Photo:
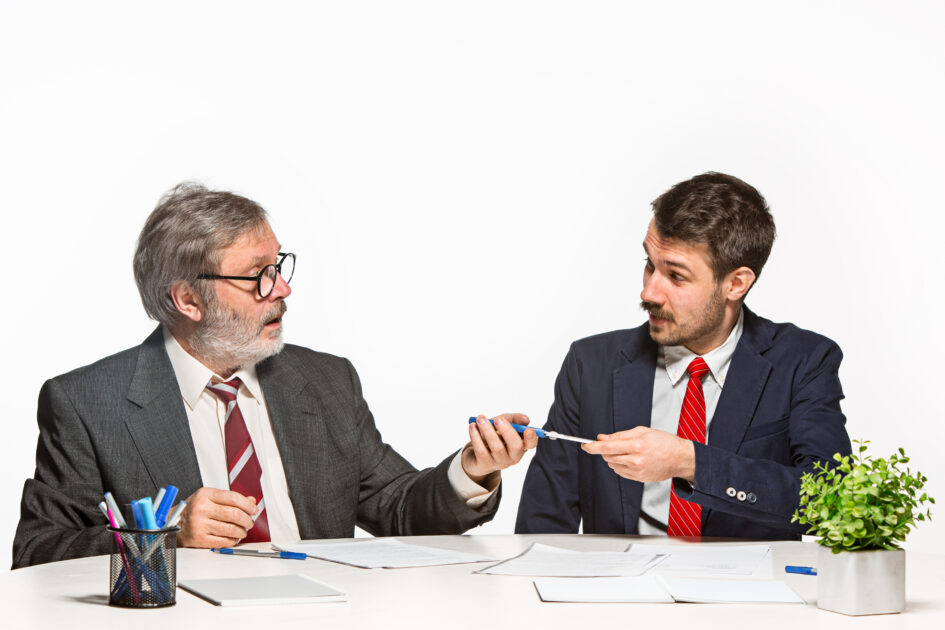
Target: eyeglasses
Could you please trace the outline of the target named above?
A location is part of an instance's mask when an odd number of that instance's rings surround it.
[[[294,272],[295,262],[295,253],[280,253],[278,261],[274,264],[269,264],[262,268],[258,275],[252,276],[236,276],[209,274],[199,274],[196,279],[208,279],[213,280],[220,279],[253,281],[257,282],[257,290],[260,297],[265,298],[271,294],[275,286],[277,275],[281,275],[287,284],[291,281]]]

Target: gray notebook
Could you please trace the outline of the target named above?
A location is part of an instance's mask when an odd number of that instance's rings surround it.
[[[290,575],[214,579],[185,580],[179,583],[180,587],[214,604],[224,606],[249,605],[268,605],[346,601],[345,593],[305,575],[294,574]]]

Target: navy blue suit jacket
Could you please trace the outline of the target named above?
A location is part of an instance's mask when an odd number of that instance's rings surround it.
[[[830,460],[835,452],[849,453],[851,448],[839,402],[843,397],[838,372],[843,353],[830,339],[789,324],[776,324],[745,309],[743,335],[737,344],[709,430],[708,445],[695,444],[696,471],[693,484],[674,478],[674,486],[681,497],[702,505],[702,535],[773,539],[798,539],[807,527],[789,522],[798,505],[799,477],[818,460]],[[555,383],[555,397],[546,428],[588,438],[650,424],[655,370],[658,347],[644,326],[593,336],[573,343]],[[576,532],[582,520],[584,533],[636,534],[644,484],[617,476],[599,456],[587,454],[572,442],[542,440],[526,474],[516,525],[516,533]]]

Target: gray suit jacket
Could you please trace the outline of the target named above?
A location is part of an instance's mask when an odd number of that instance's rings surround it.
[[[34,478],[26,480],[13,548],[13,568],[76,557],[109,553],[109,543],[103,515],[96,509],[105,491],[111,491],[120,505],[155,493],[159,487],[174,484],[185,498],[202,485],[184,403],[164,345],[160,326],[143,344],[46,382],[41,390],[38,409],[39,437]],[[457,534],[491,519],[497,509],[499,492],[478,510],[467,507],[448,482],[447,473],[452,454],[436,467],[418,471],[382,440],[362,394],[357,374],[348,360],[288,344],[280,354],[257,364],[257,372],[266,400],[302,539],[352,537],[355,523],[374,535]]]

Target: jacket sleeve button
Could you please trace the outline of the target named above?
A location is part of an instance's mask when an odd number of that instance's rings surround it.
[[[747,496],[745,492],[743,491],[738,491],[736,497],[739,501],[745,501]]]
[[[736,490],[732,487],[727,487],[726,492],[727,496],[731,497],[735,497],[736,495]]]

